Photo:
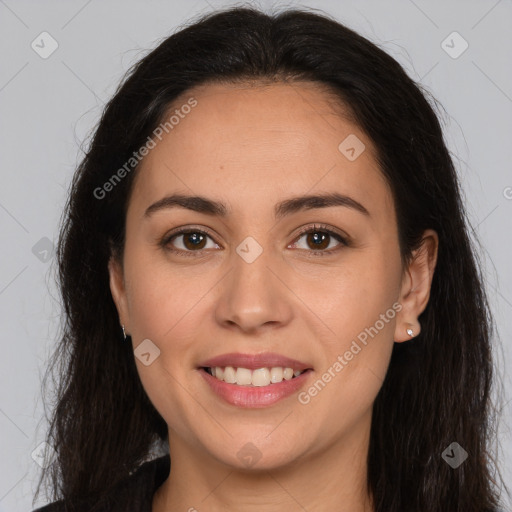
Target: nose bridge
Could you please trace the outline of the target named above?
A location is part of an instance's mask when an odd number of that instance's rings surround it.
[[[254,330],[266,324],[278,325],[288,322],[291,317],[291,309],[285,288],[275,275],[278,271],[275,263],[279,260],[270,248],[265,248],[252,237],[247,237],[237,247],[232,256],[232,266],[219,298],[216,311],[217,320],[222,323],[231,325],[236,324],[241,330]]]

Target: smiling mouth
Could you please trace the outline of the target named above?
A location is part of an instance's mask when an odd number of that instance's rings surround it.
[[[218,366],[214,367],[200,367],[200,370],[204,371],[218,380],[226,383],[240,386],[257,387],[268,386],[272,384],[278,384],[282,382],[294,379],[304,373],[311,371],[310,368],[303,370],[295,370],[290,367],[277,367],[267,368],[265,367],[252,370],[247,368],[229,366],[223,367]]]

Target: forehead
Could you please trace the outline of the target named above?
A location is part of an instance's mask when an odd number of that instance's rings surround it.
[[[309,82],[288,84],[210,84],[190,89],[175,101],[166,119],[175,113],[173,126],[144,158],[136,176],[132,200],[139,209],[167,194],[178,191],[223,198],[235,208],[252,203],[273,202],[279,197],[287,197],[313,191],[336,189],[343,193],[350,193],[376,207],[390,208],[390,191],[377,165],[373,145],[366,135],[344,112],[344,106],[334,100],[325,88]],[[345,140],[361,154],[355,159],[347,157]],[[192,98],[197,102],[193,108],[181,108]]]

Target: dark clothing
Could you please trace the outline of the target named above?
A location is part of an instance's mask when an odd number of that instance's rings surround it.
[[[153,495],[168,476],[170,471],[170,457],[168,454],[152,460],[145,462],[126,479],[121,482],[101,504],[94,508],[94,512],[151,512]],[[60,500],[33,511],[34,512],[90,512],[92,508],[89,502],[82,501],[72,505]]]

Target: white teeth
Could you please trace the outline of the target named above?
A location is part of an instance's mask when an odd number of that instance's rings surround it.
[[[279,383],[285,380],[289,380],[300,375],[303,371],[297,370],[294,372],[292,368],[288,367],[284,368],[282,367],[262,368],[252,370],[245,368],[236,368],[228,366],[224,368],[220,367],[210,368],[212,376],[227,383],[241,385],[250,385],[258,387]]]
[[[257,369],[252,372],[252,382],[251,382],[253,386],[266,386],[270,384],[270,372],[268,368],[260,368],[262,369]]]
[[[236,383],[240,385],[248,385],[252,383],[252,379],[251,370],[244,368],[237,368],[236,373]]]
[[[283,368],[281,367],[273,367],[270,372],[270,379],[272,383],[278,383],[282,381],[283,379]]]
[[[292,379],[293,375],[293,369],[291,368],[285,368],[283,374],[284,379],[288,380]]]
[[[233,367],[227,367],[224,369],[224,373],[223,380],[228,383],[235,384],[236,382],[236,373]]]

